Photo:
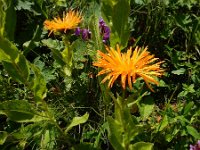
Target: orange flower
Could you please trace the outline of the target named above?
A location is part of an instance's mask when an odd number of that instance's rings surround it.
[[[72,11],[67,12],[69,13],[64,13],[63,11],[63,18],[61,19],[60,17],[54,18],[54,19],[50,21],[51,20],[45,20],[44,25],[44,27],[48,30],[50,30],[49,36],[52,32],[54,32],[58,30],[64,30],[65,34],[67,30],[76,28],[79,23],[81,22],[82,18],[78,12]]]
[[[113,84],[118,77],[121,76],[121,83],[124,90],[126,86],[126,81],[128,81],[128,85],[131,90],[132,88],[132,82],[135,83],[137,78],[142,77],[145,82],[149,88],[153,91],[149,83],[154,84],[159,84],[157,80],[153,77],[161,76],[163,72],[163,71],[160,67],[161,61],[159,62],[155,62],[159,59],[158,58],[154,58],[154,55],[152,55],[147,51],[147,47],[142,50],[141,48],[137,47],[135,48],[134,52],[132,52],[132,48],[128,49],[127,53],[121,53],[120,50],[119,45],[117,45],[117,50],[115,50],[111,47],[106,47],[108,54],[106,54],[98,50],[98,55],[101,56],[93,65],[102,68],[102,69],[98,74],[98,75],[107,74],[103,80],[102,79],[102,83],[103,83],[108,80],[109,80],[108,86],[112,88]]]

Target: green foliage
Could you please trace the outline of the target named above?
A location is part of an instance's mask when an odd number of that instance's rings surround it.
[[[3,131],[0,131],[0,145],[5,144],[3,143],[7,140],[6,139],[8,136],[7,132]]]
[[[130,12],[130,1],[128,0],[103,0],[102,3],[101,12],[102,10],[102,15],[106,22],[109,26],[111,29],[111,35],[110,39],[111,45],[114,48],[117,43],[121,45],[122,47],[123,48],[127,46],[127,44],[129,37],[130,32],[129,31],[128,17]]]
[[[86,122],[88,120],[89,114],[87,113],[82,116],[80,117],[74,117],[72,121],[67,127],[65,131],[66,134],[69,130],[73,129],[71,128],[73,127]]]
[[[3,114],[7,116],[10,120],[18,122],[37,122],[39,121],[48,120],[48,119],[44,113],[37,112],[36,108],[27,101],[23,100],[9,100],[11,101],[7,101],[0,103],[0,114]]]
[[[200,3],[196,0],[167,0],[163,1],[155,0],[113,0],[91,1],[79,0],[75,1],[57,0],[0,0],[0,122],[0,149],[40,149],[57,150],[61,149],[84,150],[98,150],[102,149],[131,150],[189,149],[189,145],[197,142],[200,138],[200,109],[200,85],[200,50]],[[105,46],[110,46],[114,47],[119,43],[123,53],[129,48],[139,46],[148,46],[148,51],[165,62],[161,65],[165,71],[156,88],[154,85],[155,92],[150,92],[145,85],[138,77],[133,86],[133,90],[120,88],[120,79],[116,80],[111,89],[105,84],[100,83],[104,76],[96,76],[100,70],[92,66],[93,62],[97,60],[96,52],[99,50],[106,53]],[[80,29],[89,29],[92,38],[85,39],[74,34],[75,29],[69,30],[65,33],[60,30],[49,35],[44,27],[44,21],[62,15],[63,11],[74,10],[80,12],[83,18],[79,25]],[[103,34],[99,27],[99,20],[102,17],[111,30],[109,41],[103,44],[102,39]]]

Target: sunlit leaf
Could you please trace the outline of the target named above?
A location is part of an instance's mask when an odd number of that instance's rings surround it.
[[[3,114],[7,116],[10,120],[18,122],[36,122],[44,120],[48,120],[48,118],[44,116],[46,115],[42,113],[38,113],[36,110],[35,111],[33,105],[31,105],[28,101],[22,100],[9,100],[11,101],[7,101],[0,103],[0,114]]]
[[[89,114],[87,113],[86,112],[83,116],[79,117],[74,117],[72,120],[72,121],[67,127],[65,131],[65,133],[66,133],[73,128],[73,127],[78,125],[81,124],[85,123],[88,119],[89,118]]]
[[[4,143],[6,140],[8,136],[8,133],[5,131],[0,131],[0,145],[4,144]]]
[[[186,125],[187,131],[188,133],[193,136],[196,140],[200,139],[200,133],[193,127],[188,125],[187,127]]]
[[[136,143],[130,146],[130,150],[153,150],[153,146],[154,144],[153,143],[143,142],[139,142],[137,143]]]

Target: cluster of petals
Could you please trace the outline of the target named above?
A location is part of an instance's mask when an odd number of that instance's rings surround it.
[[[106,75],[102,81],[102,83],[107,82],[105,81],[109,80],[108,85],[110,87],[112,87],[115,81],[121,76],[121,84],[124,90],[126,87],[127,82],[130,89],[132,89],[132,83],[135,83],[137,78],[141,77],[145,82],[152,92],[153,90],[150,85],[150,84],[154,84],[158,85],[160,83],[155,78],[162,75],[164,71],[160,67],[162,61],[160,61],[148,52],[146,47],[143,49],[138,47],[137,46],[133,52],[132,48],[128,49],[126,53],[121,53],[121,51],[119,45],[117,45],[116,48],[117,50],[111,47],[106,47],[106,49],[108,53],[104,53],[100,51],[98,51],[98,55],[101,57],[98,57],[97,61],[93,63],[93,65],[103,69],[97,74],[99,75],[106,74]]]
[[[56,17],[52,20],[45,20],[44,25],[44,27],[48,30],[50,30],[49,36],[52,32],[63,30],[66,33],[67,30],[76,28],[81,21],[82,19],[81,15],[77,12],[71,10],[67,13],[63,12],[63,18],[57,17]]]
[[[106,41],[108,41],[110,37],[110,29],[106,24],[102,18],[99,19],[99,26],[101,35],[102,33],[103,38],[103,42],[106,43]]]
[[[190,150],[200,150],[200,141],[199,139],[195,145],[190,145]]]

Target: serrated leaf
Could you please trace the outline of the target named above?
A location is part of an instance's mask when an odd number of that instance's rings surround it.
[[[17,10],[21,10],[22,9],[27,10],[31,10],[32,5],[34,5],[34,3],[29,1],[25,1],[19,0],[18,3],[17,7],[16,5]]]
[[[72,121],[67,127],[65,131],[65,133],[66,133],[73,128],[73,127],[86,122],[88,120],[89,116],[88,112],[87,114],[86,112],[83,116],[79,117],[74,117],[72,120]]]
[[[187,69],[181,68],[177,70],[173,70],[172,73],[178,75],[184,74],[186,70]]]

